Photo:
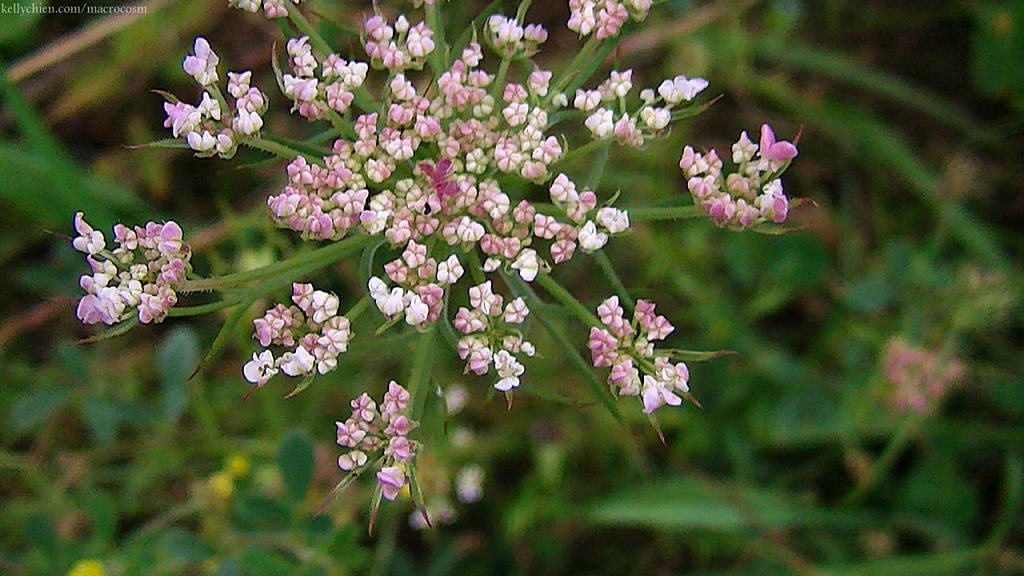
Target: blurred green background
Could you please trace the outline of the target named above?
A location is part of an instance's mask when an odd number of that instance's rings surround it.
[[[265,198],[284,183],[283,167],[243,153],[232,162],[194,159],[184,151],[125,148],[166,137],[158,87],[192,101],[199,92],[179,66],[197,34],[209,38],[226,69],[248,69],[271,96],[268,132],[303,139],[314,128],[285,114],[288,104],[274,89],[268,56],[282,37],[277,25],[206,0],[153,0],[144,15],[0,14],[0,59],[4,67],[0,144],[0,575],[240,574],[1024,574],[1024,382],[1021,256],[1024,249],[1024,2],[1014,1],[670,0],[625,39],[612,58],[646,87],[679,73],[707,76],[720,100],[707,112],[640,154],[615,150],[600,190],[625,189],[624,206],[650,204],[686,194],[677,161],[683,144],[725,150],[740,132],[770,121],[781,138],[800,133],[800,156],[785,177],[788,194],[813,200],[791,216],[802,232],[780,236],[730,233],[703,221],[643,224],[607,249],[633,295],[654,299],[678,328],[670,343],[684,349],[734,349],[739,355],[691,366],[691,387],[705,409],[662,410],[663,446],[635,406],[624,404],[625,427],[595,402],[588,384],[538,326],[533,333],[542,356],[532,362],[511,412],[500,398],[488,402],[488,380],[463,376],[455,354],[439,354],[434,380],[465,386],[472,398],[463,413],[444,418],[437,401],[422,431],[427,445],[419,470],[435,512],[450,502],[455,521],[424,531],[410,527],[411,502],[384,503],[374,536],[366,535],[368,483],[356,485],[317,518],[313,513],[339,477],[333,422],[348,417],[347,400],[364,389],[379,397],[389,378],[405,379],[411,340],[400,335],[372,339],[376,319],[364,316],[340,368],[293,400],[282,400],[287,383],[276,381],[244,403],[241,365],[253,350],[247,323],[237,326],[224,353],[195,380],[187,380],[227,316],[178,319],[86,346],[74,342],[96,332],[78,325],[73,312],[85,261],[66,244],[74,212],[82,209],[97,227],[174,218],[183,225],[200,274],[223,273],[286,257],[300,244],[265,218]],[[563,29],[568,11],[562,2],[535,2],[528,16],[553,30],[541,60],[558,71],[580,45]],[[321,29],[343,55],[360,53],[345,30],[370,13],[369,3],[312,1],[310,11],[336,23]],[[579,257],[556,273],[590,307],[612,292],[591,259]],[[458,470],[475,462],[485,471],[482,501],[458,504],[451,487]],[[347,308],[361,288],[351,262],[324,272],[316,281],[338,292]],[[462,29],[481,5],[449,0],[451,30]],[[584,330],[567,316],[563,327],[582,352]],[[269,303],[261,300],[245,313],[250,320]]]

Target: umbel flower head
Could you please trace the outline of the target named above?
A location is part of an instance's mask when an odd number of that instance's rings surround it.
[[[613,392],[621,396],[640,396],[644,413],[650,414],[665,405],[680,406],[684,397],[689,397],[689,370],[684,362],[673,363],[668,355],[656,353],[654,342],[662,340],[674,331],[672,324],[663,316],[655,314],[655,304],[644,300],[637,300],[632,320],[627,322],[617,296],[607,298],[596,310],[603,327],[591,327],[588,346],[594,366],[611,368],[607,381]]]
[[[720,158],[715,150],[701,155],[688,146],[684,149],[679,165],[687,178],[687,186],[696,204],[700,205],[716,224],[741,229],[765,222],[782,223],[788,218],[789,200],[783,192],[781,175],[798,153],[796,146],[788,141],[777,141],[771,127],[764,123],[761,129],[760,145],[752,143],[746,132],[742,132],[739,139],[732,147],[732,159],[736,167],[735,171],[725,172]]]
[[[114,246],[108,250],[105,236],[87,223],[82,212],[75,214],[74,225],[77,235],[72,242],[73,247],[85,255],[93,274],[80,276],[80,286],[87,294],[80,299],[77,309],[77,317],[85,324],[101,323],[113,325],[134,315],[144,324],[162,322],[177,301],[177,291],[184,283],[190,270],[191,249],[183,240],[182,229],[173,220],[162,224],[149,222],[143,227],[129,228],[117,223],[113,228]]]
[[[315,289],[312,284],[294,283],[292,293],[292,305],[277,304],[262,316],[253,321],[255,336],[261,346],[268,348],[253,354],[252,360],[243,367],[243,375],[249,382],[258,387],[262,386],[280,371],[289,376],[311,376],[315,373],[325,374],[337,368],[337,358],[348,349],[348,343],[352,336],[349,319],[339,313],[340,300],[335,294]],[[267,346],[285,350],[278,357]]]
[[[175,222],[114,229],[114,248],[78,214],[74,247],[85,254],[93,273],[82,277],[78,317],[87,324],[115,324],[136,315],[142,323],[161,322],[183,293],[212,290],[223,293],[223,300],[194,308],[238,306],[248,295],[291,284],[291,300],[275,304],[253,321],[253,338],[259,345],[240,372],[254,392],[279,375],[301,379],[292,396],[307,387],[315,376],[335,371],[353,336],[352,324],[367,310],[383,331],[404,329],[428,344],[440,334],[464,364],[464,374],[481,376],[510,401],[515,389],[529,386],[528,367],[537,351],[529,333],[530,324],[553,302],[544,302],[540,290],[590,328],[587,344],[594,367],[609,369],[608,383],[614,396],[635,397],[646,415],[690,399],[687,354],[654,348],[675,329],[650,301],[638,300],[629,319],[618,297],[607,298],[593,314],[553,278],[553,269],[582,253],[590,256],[631,231],[633,221],[652,210],[630,212],[614,204],[620,195],[574,181],[569,171],[584,154],[616,145],[640,149],[665,136],[674,122],[697,113],[707,80],[680,74],[644,88],[642,74],[619,68],[592,80],[607,52],[599,48],[648,16],[652,0],[568,0],[568,27],[586,43],[571,65],[556,73],[533,60],[550,36],[543,26],[525,22],[528,0],[514,16],[492,14],[457,47],[446,42],[442,0],[412,0],[423,16],[384,14],[375,6],[360,30],[356,53],[335,53],[301,12],[298,0],[228,0],[228,6],[282,21],[284,29],[298,30],[274,57],[274,78],[291,112],[323,130],[304,143],[264,134],[271,96],[254,85],[253,71],[227,71],[210,41],[197,37],[181,66],[198,87],[190,99],[164,93],[165,127],[197,156],[230,159],[244,146],[273,156],[284,163],[284,184],[266,199],[269,218],[277,226],[321,247],[264,267],[216,278],[189,279],[191,252]],[[719,226],[739,229],[785,222],[790,206],[779,178],[799,152],[764,124],[756,145],[744,132],[731,150],[734,167],[726,170],[716,151],[699,153],[687,145],[679,164],[694,202]],[[416,460],[423,447],[409,435],[418,426],[412,406],[423,404],[393,380],[378,405],[364,392],[351,402],[351,417],[337,424],[340,470],[348,474],[338,488],[371,470],[376,481],[374,511],[382,499],[395,500],[408,489],[427,524],[426,507],[417,483]],[[364,291],[343,314],[342,296],[297,280],[359,252]],[[471,468],[457,479],[459,501],[479,499],[483,473]],[[430,381],[430,354],[416,354],[414,373],[421,384]],[[466,404],[465,393],[448,398],[452,416]],[[420,395],[429,386],[412,387]]]

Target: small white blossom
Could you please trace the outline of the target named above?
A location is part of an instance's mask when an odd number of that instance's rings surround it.
[[[511,267],[519,272],[522,279],[528,282],[532,282],[537,276],[540,266],[537,253],[534,249],[530,248],[521,251],[516,260],[512,263]]]
[[[609,231],[609,233],[616,234],[624,231],[629,228],[628,212],[611,207],[605,207],[598,210],[596,217],[596,221]]]
[[[512,354],[505,350],[500,350],[493,358],[495,369],[500,379],[495,385],[495,388],[501,391],[509,391],[519,386],[519,377],[524,373],[525,369]]]
[[[671,119],[671,112],[666,108],[660,107],[656,108],[650,107],[643,107],[640,112],[640,118],[651,131],[659,131],[667,127]]]
[[[601,249],[607,243],[608,239],[607,234],[598,231],[593,221],[587,221],[585,225],[579,230],[578,239],[581,249],[586,252],[592,252]]]
[[[413,326],[420,325],[426,322],[429,314],[429,308],[416,293],[411,292],[407,292],[405,300],[405,319],[406,323]]]
[[[265,350],[258,354],[254,353],[251,361],[245,364],[243,370],[243,374],[246,380],[258,386],[262,386],[264,384],[277,374],[278,370],[275,366],[275,360],[270,350]]]
[[[187,134],[186,141],[190,148],[200,153],[212,151],[217,145],[216,139],[209,131],[205,130],[201,133],[197,132],[191,132]]]
[[[595,109],[601,103],[601,95],[599,91],[595,90],[586,90],[578,89],[575,94],[573,105],[576,109],[587,112]]]
[[[598,109],[585,120],[585,126],[591,131],[595,138],[599,139],[603,139],[612,135],[615,127],[613,119],[613,112],[602,107]]]
[[[444,286],[456,283],[464,275],[464,270],[457,256],[453,253],[448,259],[438,264],[436,279],[440,285]]]
[[[608,88],[610,93],[617,97],[621,98],[626,96],[632,87],[631,76],[632,78],[632,70],[627,70],[623,72],[611,71],[608,83]]]
[[[689,79],[685,76],[678,76],[671,80],[666,80],[661,83],[658,88],[658,92],[666,102],[672,105],[677,104],[683,100],[690,101],[699,93],[708,87],[708,81],[702,78]]]
[[[303,346],[298,346],[294,352],[286,352],[278,361],[278,366],[284,373],[290,376],[297,376],[312,373],[316,360]]]

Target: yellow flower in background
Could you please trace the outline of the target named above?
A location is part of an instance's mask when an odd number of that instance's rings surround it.
[[[226,472],[219,472],[211,477],[209,481],[210,488],[215,497],[223,501],[227,501],[233,496],[234,488],[234,481],[231,475]]]
[[[72,567],[67,576],[106,576],[102,563],[96,560],[80,560]]]
[[[236,481],[247,477],[251,470],[251,462],[247,456],[240,454],[233,454],[228,459],[225,467],[227,471]]]

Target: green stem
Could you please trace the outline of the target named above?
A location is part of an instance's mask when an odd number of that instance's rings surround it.
[[[604,145],[598,149],[598,153],[592,164],[591,170],[585,183],[586,188],[593,190],[597,189],[603,176],[604,170],[609,158],[612,141],[609,139],[600,140]]]
[[[535,316],[549,334],[562,348],[570,362],[585,378],[593,393],[618,422],[624,423],[624,419],[615,402],[615,398],[604,383],[596,375],[591,366],[581,355],[572,342],[554,323],[551,316],[546,314],[539,314]],[[519,277],[513,275],[503,274],[506,285],[516,294],[526,299],[531,310],[540,310],[544,305],[529,285]],[[538,284],[541,278],[547,275],[539,275]]]
[[[433,34],[435,49],[428,57],[432,70],[433,68],[435,82],[445,70],[444,69],[447,65],[449,55],[447,42],[445,38],[444,29],[441,19],[440,11],[435,4],[428,4],[425,8],[425,19]]]
[[[168,317],[190,317],[203,315],[232,307],[238,304],[240,300],[237,298],[227,298],[219,301],[196,306],[184,307],[174,307],[169,310],[167,314]]]
[[[649,221],[672,220],[690,219],[703,217],[705,213],[700,206],[692,205],[687,206],[655,207],[630,208],[628,212],[631,221]]]
[[[497,102],[500,98],[499,92],[503,89],[504,79],[507,73],[511,61],[507,56],[503,55],[495,79],[492,86],[491,95]]]
[[[351,122],[348,121],[335,110],[328,108],[326,111],[327,117],[333,128],[334,128],[344,137],[355,139],[357,135]]]
[[[594,139],[587,143],[572,150],[564,155],[553,164],[552,169],[555,169],[576,159],[599,149],[610,142],[609,140]]]
[[[192,392],[194,396],[195,400],[192,404],[195,409],[195,413],[200,425],[203,429],[207,442],[215,442],[220,438],[215,411],[205,391],[202,379],[195,378],[191,382]]]
[[[843,499],[842,504],[848,507],[856,506],[885,475],[894,464],[912,439],[916,436],[925,420],[926,416],[916,414],[907,418],[878,458],[874,462],[865,479],[861,482]]]
[[[417,420],[421,417],[426,398],[430,393],[430,387],[429,383],[433,366],[432,359],[433,343],[436,339],[433,327],[421,334],[415,354],[409,382],[411,401],[413,408],[413,419]]]
[[[469,266],[470,273],[473,279],[476,284],[482,284],[487,281],[483,271],[482,264],[474,247],[470,249],[463,251],[463,255]]]
[[[324,167],[323,159],[309,154],[275,141],[265,138],[246,138],[239,141],[243,144],[251,147],[271,154],[281,159],[289,161],[293,160],[300,155],[310,162]]]
[[[579,70],[583,68],[583,64],[593,53],[601,42],[593,34],[563,72],[544,102],[545,108],[549,105],[554,96],[561,92],[572,80],[574,76]]]
[[[351,307],[345,315],[349,322],[353,322],[367,310],[371,300],[369,295],[365,295]]]
[[[373,236],[353,236],[279,262],[251,270],[218,277],[187,281],[182,288],[181,292],[190,292],[228,289],[241,286],[255,281],[306,268],[313,265],[325,267],[369,245],[373,240]]]
[[[595,327],[601,328],[603,323],[586,307],[581,303],[566,289],[553,279],[549,273],[540,273],[536,278],[535,283],[542,288],[551,296],[563,305],[569,310],[585,325]]]
[[[635,303],[629,294],[627,289],[616,272],[611,262],[603,250],[597,250],[592,255],[597,264],[611,284],[629,312],[635,307]]]

